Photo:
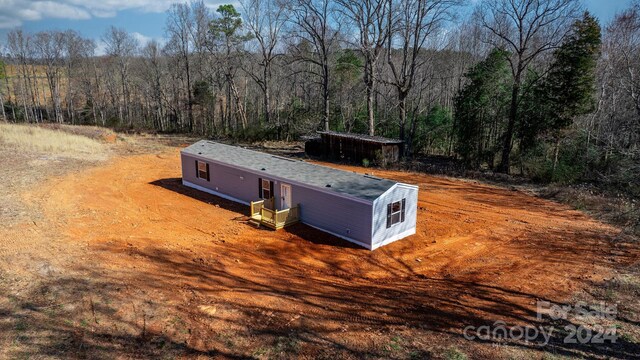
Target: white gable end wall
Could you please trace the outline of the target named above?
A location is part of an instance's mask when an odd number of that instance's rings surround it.
[[[418,187],[406,184],[398,183],[373,202],[372,250],[379,247],[411,235],[415,234],[416,230],[418,194]],[[387,219],[387,205],[400,200],[405,199],[405,221],[393,225],[389,228],[386,227]]]

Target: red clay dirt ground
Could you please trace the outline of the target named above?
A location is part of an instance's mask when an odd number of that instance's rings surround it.
[[[536,299],[565,303],[583,297],[615,275],[616,269],[639,263],[638,244],[619,242],[617,229],[601,223],[567,207],[520,192],[471,182],[406,172],[374,170],[373,174],[420,186],[417,234],[371,252],[301,224],[276,232],[247,225],[248,207],[181,186],[178,147],[161,152],[115,158],[103,165],[52,179],[22,196],[26,204],[44,214],[38,219],[0,228],[0,239],[5,239],[0,270],[0,357],[79,358],[311,358],[452,358],[463,352],[472,358],[526,358],[552,355],[629,358],[640,354],[639,344],[620,339],[614,347],[571,346],[554,337],[550,346],[543,348],[522,342],[489,343],[463,340],[462,331],[466,325],[485,325],[501,319],[508,324],[536,324]],[[343,169],[364,172],[373,170],[341,165]]]

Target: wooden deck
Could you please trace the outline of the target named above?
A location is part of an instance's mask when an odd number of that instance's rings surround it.
[[[264,207],[264,200],[254,202],[251,202],[250,207],[251,215],[251,219],[257,221],[262,225],[275,230],[278,230],[299,221],[299,205],[287,209],[279,210],[274,210]]]

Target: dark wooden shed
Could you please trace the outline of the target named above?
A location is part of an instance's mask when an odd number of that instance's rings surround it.
[[[403,151],[403,141],[384,137],[350,133],[343,133],[331,131],[319,132],[321,139],[323,155],[329,158],[339,160],[360,163],[365,159],[383,165],[398,162]]]

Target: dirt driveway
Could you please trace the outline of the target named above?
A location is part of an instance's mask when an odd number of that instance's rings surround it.
[[[12,330],[0,336],[0,357],[26,356],[92,358],[130,357],[319,358],[414,358],[447,357],[452,348],[461,349],[472,357],[540,356],[542,350],[568,355],[628,357],[639,348],[631,344],[615,348],[573,348],[557,342],[546,350],[522,342],[503,347],[463,340],[462,329],[467,325],[490,324],[499,319],[511,324],[535,323],[535,302],[540,299],[561,303],[580,297],[612,277],[616,267],[638,262],[638,248],[615,240],[619,231],[561,205],[514,191],[470,182],[397,171],[375,171],[375,175],[420,185],[417,235],[371,252],[300,224],[278,232],[254,228],[246,223],[247,207],[181,186],[178,148],[166,152],[115,158],[106,165],[56,178],[23,195],[25,203],[43,213],[42,221],[21,223],[0,229],[0,237],[21,253],[15,254],[4,244],[1,268],[0,330]],[[361,167],[340,167],[363,172]]]

